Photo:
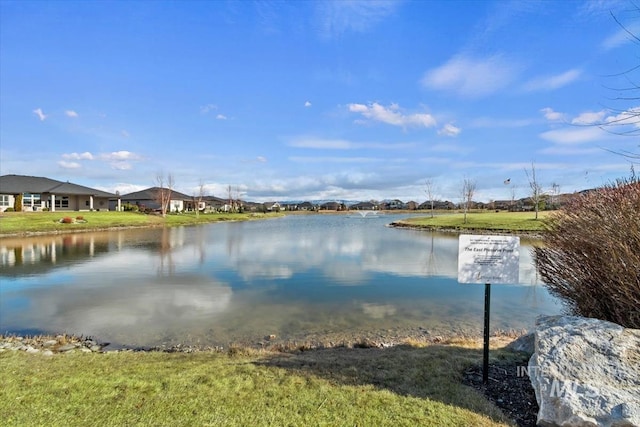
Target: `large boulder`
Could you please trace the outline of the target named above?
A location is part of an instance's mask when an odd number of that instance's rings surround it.
[[[529,373],[539,406],[538,426],[591,426],[615,427],[640,426],[640,329],[626,329],[619,325],[610,322],[580,317],[560,316],[538,317],[535,333],[535,351],[529,362]]]

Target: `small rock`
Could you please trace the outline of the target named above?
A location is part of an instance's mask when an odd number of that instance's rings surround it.
[[[47,349],[48,350],[44,350],[42,353],[43,356],[53,356],[54,354],[51,350]]]
[[[59,352],[67,352],[75,349],[77,347],[73,344],[67,344],[60,346],[58,349]]]
[[[533,332],[528,334],[521,336],[507,345],[506,348],[515,351],[520,352],[524,352],[530,356],[534,354],[535,348],[535,335]]]
[[[35,354],[40,352],[40,350],[32,347],[30,346],[29,345],[26,349],[26,352],[30,354]]]
[[[57,344],[58,343],[57,340],[48,340],[43,343],[44,348],[45,347],[51,347]]]

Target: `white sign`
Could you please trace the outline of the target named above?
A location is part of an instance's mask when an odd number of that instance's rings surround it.
[[[459,235],[458,269],[458,282],[463,283],[517,284],[519,280],[519,255],[520,239],[516,236],[468,235]]]

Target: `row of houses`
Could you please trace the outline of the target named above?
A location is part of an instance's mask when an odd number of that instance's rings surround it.
[[[18,203],[22,211],[74,211],[109,210],[116,211],[130,209],[152,211],[159,209],[158,195],[161,188],[153,187],[144,190],[123,195],[111,193],[96,189],[68,182],[57,181],[49,178],[18,175],[5,175],[0,177],[0,212],[15,208]],[[168,209],[173,212],[179,212],[197,209],[202,210],[231,210],[235,203],[212,196],[197,198],[172,190]]]
[[[0,175],[0,212],[13,209],[19,201],[22,211],[33,211],[48,210],[52,211],[129,210],[154,211],[160,209],[159,196],[160,188],[153,187],[123,195],[115,194],[68,182],[57,181],[49,178],[18,175]],[[406,203],[397,199],[380,202],[369,201],[361,202],[347,206],[343,203],[334,201],[316,204],[307,201],[298,203],[256,203],[223,199],[213,196],[194,197],[172,190],[168,210],[172,212],[192,211],[196,209],[208,211],[278,211],[282,210],[295,211],[304,210],[308,211],[327,210],[337,211],[352,210],[431,210],[431,202],[419,203],[412,201]],[[472,202],[470,208],[521,211],[535,209],[529,197],[517,200],[498,200],[487,203]],[[433,201],[433,208],[439,210],[452,210],[460,207],[449,201]],[[563,204],[570,195],[560,195],[553,199],[545,200],[548,208],[555,208]]]

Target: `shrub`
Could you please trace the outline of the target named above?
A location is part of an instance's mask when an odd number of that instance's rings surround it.
[[[562,300],[571,314],[611,321],[626,327],[640,328],[640,179],[633,175],[630,179],[620,180],[613,184],[576,196],[559,211],[548,218],[542,246],[535,249],[534,259],[538,270],[550,293]]]
[[[74,219],[70,217],[64,217],[59,221],[62,223],[66,224],[73,223],[74,221]]]
[[[23,208],[23,195],[21,194],[19,194],[15,196],[14,201],[14,210],[17,212],[21,212]]]
[[[9,207],[5,209],[5,212],[15,212],[15,208],[11,207]]]
[[[84,220],[83,216],[77,216],[76,219],[77,220],[81,221]]]

